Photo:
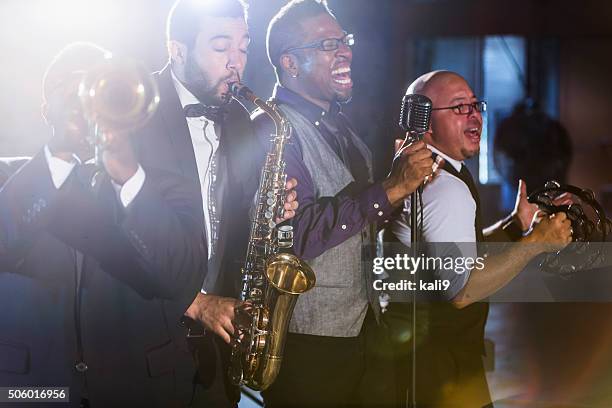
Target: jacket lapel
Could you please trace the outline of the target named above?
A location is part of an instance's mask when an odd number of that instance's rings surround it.
[[[183,175],[199,184],[199,180],[195,155],[189,130],[186,119],[171,76],[170,65],[166,65],[164,69],[157,74],[161,97],[160,110],[166,130],[166,134],[170,136],[170,140],[173,147],[176,160],[181,169]]]

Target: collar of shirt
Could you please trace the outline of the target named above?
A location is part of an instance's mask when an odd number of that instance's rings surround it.
[[[273,93],[273,98],[280,103],[284,103],[291,106],[307,118],[311,122],[318,126],[318,122],[325,116],[336,116],[341,110],[340,104],[336,102],[331,103],[329,111],[324,111],[322,108],[311,102],[294,92],[277,83]]]
[[[175,75],[171,68],[171,74],[174,86],[177,92],[181,105],[183,109],[188,105],[195,104],[202,104],[184,85]],[[206,122],[215,123],[203,116],[201,117],[194,117],[186,118],[188,122],[200,123],[202,128]]]
[[[428,144],[427,147],[433,152],[444,158],[444,160],[451,164],[459,173],[464,162],[456,160],[450,157],[433,146]]]

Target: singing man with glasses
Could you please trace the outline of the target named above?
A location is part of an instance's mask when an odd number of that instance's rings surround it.
[[[440,295],[440,301],[416,305],[425,311],[417,315],[417,326],[429,328],[420,336],[417,331],[416,376],[416,401],[418,407],[482,407],[491,403],[482,358],[484,354],[484,332],[488,311],[487,298],[510,282],[539,253],[561,248],[567,244],[570,232],[567,220],[563,213],[544,218],[530,230],[537,207],[527,202],[525,184],[520,181],[516,207],[510,216],[485,230],[482,223],[481,204],[475,182],[464,162],[479,152],[486,103],[477,99],[466,80],[458,74],[447,71],[435,71],[422,75],[409,86],[408,93],[423,94],[432,100],[432,118],[430,131],[425,134],[424,140],[433,153],[444,158],[442,170],[433,181],[425,185],[422,196],[422,233],[421,238],[428,256],[478,259],[483,254],[475,244],[484,241],[518,241],[531,244],[544,243],[548,245],[512,245],[502,252],[490,255],[478,262],[462,262],[461,267],[423,271],[421,275],[428,274],[439,280],[448,280],[451,286]],[[393,222],[391,230],[397,239],[406,245],[410,244],[410,208],[405,208],[401,217]],[[404,372],[396,374],[403,390],[400,395],[412,392],[409,353],[397,353],[409,358],[397,365],[404,367]],[[399,348],[411,347],[408,342],[398,344]]]
[[[410,192],[415,190],[432,171],[431,153],[422,142],[407,150],[390,177],[381,182],[373,183],[370,151],[358,136],[349,118],[342,113],[341,106],[350,100],[353,86],[351,71],[353,36],[344,32],[324,1],[304,0],[290,2],[278,12],[268,27],[267,51],[278,78],[273,97],[292,125],[292,143],[285,149],[286,174],[299,179],[300,206],[293,221],[295,253],[308,262],[316,274],[317,283],[313,289],[299,297],[291,320],[280,374],[273,385],[263,393],[267,407],[337,407],[354,406],[360,390],[371,390],[371,383],[361,386],[366,370],[365,352],[379,311],[364,264],[368,258],[361,252],[372,236],[370,228],[373,224],[385,220]],[[265,114],[255,112],[254,122],[259,139],[267,145],[274,126]]]

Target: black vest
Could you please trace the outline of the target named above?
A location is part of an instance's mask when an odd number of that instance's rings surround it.
[[[431,340],[445,343],[463,348],[476,347],[484,354],[484,331],[489,309],[488,301],[480,301],[472,304],[462,309],[457,309],[449,302],[435,302],[430,304],[429,323]],[[480,199],[473,178],[465,166],[462,167],[462,171],[458,172],[451,164],[445,161],[443,169],[463,181],[468,187],[476,203],[475,230],[477,242],[480,243],[484,241],[481,214]]]

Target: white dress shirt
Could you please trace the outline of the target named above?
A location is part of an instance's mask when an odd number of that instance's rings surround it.
[[[458,243],[451,250],[449,246],[429,246],[435,253],[428,254],[428,256],[444,257],[450,256],[455,257],[459,256],[476,259],[477,255],[475,227],[476,204],[467,185],[461,180],[442,168],[436,177],[424,187],[422,196],[423,206],[423,241],[429,243]],[[401,216],[392,223],[392,230],[398,239],[407,246],[411,243],[410,222],[411,202],[407,198],[404,202],[404,209]],[[443,279],[451,279],[451,286],[445,295],[451,299],[462,289],[469,277],[470,271],[461,274],[438,271]],[[429,149],[443,158],[459,172],[463,163],[453,159],[432,146],[428,146]]]
[[[81,163],[77,156],[73,156],[72,162],[68,162],[52,155],[48,146],[45,144],[44,151],[45,157],[48,165],[53,183],[56,189],[59,189],[64,183],[72,172],[76,165]],[[144,184],[146,176],[144,171],[140,165],[135,174],[122,186],[113,181],[112,184],[116,192],[118,197],[124,208],[128,207],[138,194]]]
[[[209,269],[202,290],[205,293],[212,290],[219,271],[213,270],[218,263],[216,258],[220,257],[216,250],[216,241],[212,235],[212,221],[213,215],[210,210],[211,200],[211,184],[215,182],[212,178],[211,168],[212,160],[219,148],[219,139],[215,131],[215,123],[203,116],[201,117],[188,117],[186,118],[195,156],[202,197],[203,210],[208,251],[208,261]],[[178,80],[172,71],[172,78],[181,104],[183,108],[188,105],[202,103]]]

